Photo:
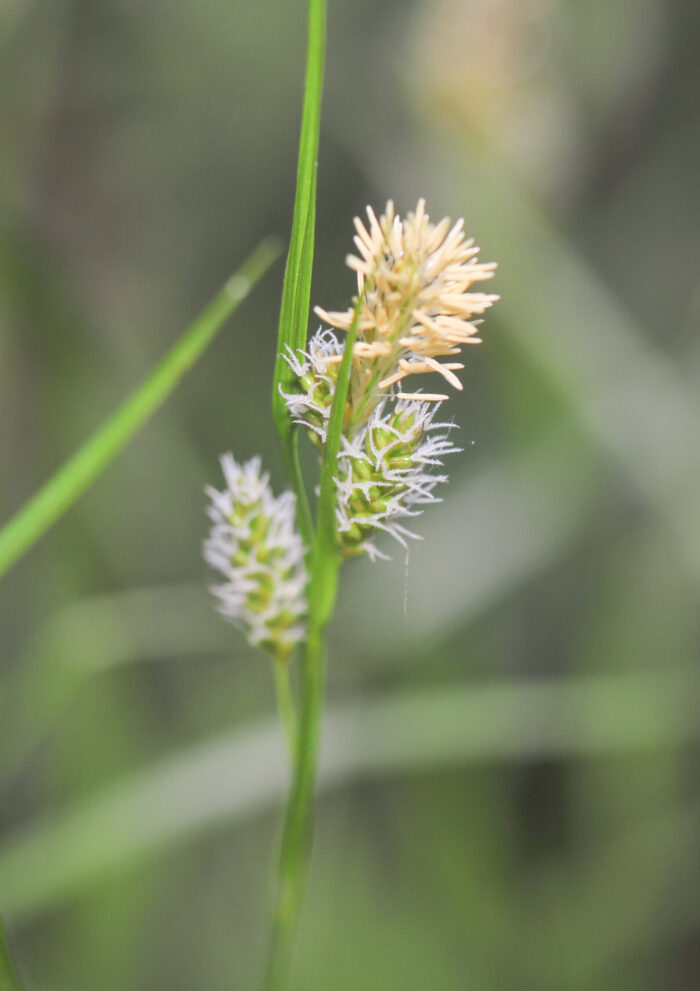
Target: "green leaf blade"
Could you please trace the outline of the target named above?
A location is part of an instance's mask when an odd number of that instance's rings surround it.
[[[96,480],[174,390],[184,374],[198,359],[229,317],[271,265],[279,253],[276,243],[264,240],[160,362],[145,382],[132,393],[122,405],[17,513],[0,531],[0,578],[6,573]]]
[[[290,419],[282,392],[292,392],[296,386],[295,377],[283,356],[288,347],[294,350],[302,349],[306,341],[310,301],[315,235],[317,172],[325,50],[326,0],[309,0],[307,59],[294,210],[288,255],[286,263],[279,322],[277,356],[274,370],[272,404],[274,422],[282,449],[286,470],[298,500],[299,524],[304,542],[310,549],[313,535],[313,523],[298,458],[295,429]]]

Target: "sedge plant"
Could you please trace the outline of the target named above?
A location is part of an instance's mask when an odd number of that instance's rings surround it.
[[[283,288],[277,354],[273,378],[273,414],[291,489],[275,497],[257,456],[241,464],[230,453],[222,456],[224,489],[208,487],[210,527],[203,555],[218,578],[212,588],[219,611],[272,659],[280,711],[290,749],[292,778],[285,812],[277,872],[271,940],[263,984],[268,991],[288,986],[294,943],[309,870],[315,786],[326,669],[325,630],[335,608],[341,563],[366,553],[373,561],[387,557],[382,543],[388,535],[404,545],[415,536],[413,521],[428,504],[441,501],[435,490],[447,481],[442,458],[459,451],[452,441],[453,424],[441,413],[447,394],[408,385],[426,374],[460,390],[461,348],[479,342],[479,319],[498,297],[472,288],[493,276],[496,264],[479,262],[477,246],[464,236],[463,221],[431,223],[423,200],[402,219],[390,200],[379,218],[369,206],[366,223],[355,217],[355,253],[345,259],[357,277],[357,294],[344,311],[314,310],[322,323],[307,342],[314,242],[316,183],[324,54],[325,0],[310,0],[308,52],[294,215]],[[318,452],[317,508],[313,519],[298,456],[299,437],[305,433]]]
[[[346,260],[357,275],[358,293],[345,311],[332,312],[316,307],[322,326],[307,340],[315,234],[316,182],[324,62],[325,0],[309,0],[309,38],[294,214],[283,287],[273,388],[273,416],[291,489],[275,497],[258,457],[241,464],[229,453],[222,457],[224,489],[208,488],[211,529],[204,546],[205,559],[222,580],[212,587],[221,613],[239,625],[250,642],[272,657],[279,707],[289,746],[292,776],[282,832],[270,948],[263,982],[267,989],[283,988],[289,980],[294,940],[308,876],[317,761],[326,669],[325,630],[335,608],[340,567],[344,561],[366,554],[375,561],[387,557],[381,543],[386,534],[403,543],[417,535],[406,524],[428,504],[440,501],[434,490],[447,480],[441,459],[458,451],[451,439],[452,424],[441,417],[445,393],[406,388],[406,379],[432,373],[459,390],[457,355],[465,344],[478,343],[478,319],[497,297],[471,288],[493,275],[495,265],[478,261],[478,249],[464,236],[462,222],[432,224],[422,201],[402,220],[390,200],[380,218],[368,207],[368,223],[355,219],[357,253]],[[266,241],[232,278],[138,389],[0,530],[0,577],[9,570],[95,481],[171,393],[276,256],[276,246]],[[299,436],[306,434],[319,455],[318,502],[313,518],[298,455]],[[19,983],[0,924],[0,991],[18,991]]]

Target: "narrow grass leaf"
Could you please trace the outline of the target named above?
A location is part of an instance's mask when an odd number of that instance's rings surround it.
[[[226,284],[145,381],[112,416],[53,476],[44,486],[0,531],[0,578],[6,573],[86,490],[108,466],[174,390],[182,377],[198,359],[229,317],[267,270],[278,254],[277,243],[269,240],[263,242]]]
[[[283,357],[287,347],[294,349],[303,348],[306,340],[313,264],[316,208],[316,181],[324,65],[326,8],[325,0],[309,0],[308,43],[304,100],[300,138],[296,191],[291,236],[284,277],[278,336],[277,356],[274,371],[272,404],[274,421],[281,445],[286,469],[298,499],[299,523],[305,544],[310,548],[312,536],[312,520],[299,463],[295,439],[296,432],[292,424],[280,389],[288,393],[296,387],[294,375]]]

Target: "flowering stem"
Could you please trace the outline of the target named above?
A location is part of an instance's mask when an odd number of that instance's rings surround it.
[[[299,529],[305,549],[306,560],[310,558],[314,535],[313,519],[299,459],[298,447],[299,431],[294,431],[284,443],[282,448],[283,458],[288,479],[297,498],[297,518]]]
[[[305,892],[310,860],[314,801],[321,720],[324,696],[326,665],[325,629],[335,609],[341,556],[338,548],[335,513],[336,499],[335,473],[348,391],[353,351],[363,296],[357,300],[352,324],[348,331],[343,357],[338,374],[321,470],[321,486],[316,537],[314,542],[308,591],[308,631],[304,649],[300,691],[299,724],[293,782],[286,809],[278,872],[278,884],[273,921],[272,942],[264,987],[266,991],[279,991],[289,980],[296,931]]]
[[[325,45],[326,0],[308,0],[308,47],[294,214],[284,282],[279,326],[277,358],[273,383],[273,414],[288,476],[297,497],[297,517],[309,564],[316,561],[320,541],[314,535],[313,523],[298,455],[298,434],[290,419],[283,394],[296,387],[294,376],[284,357],[288,349],[303,349],[307,331],[314,247],[317,160],[319,140]],[[277,680],[278,704],[287,724],[287,739],[294,744],[293,781],[284,824],[272,938],[265,985],[270,990],[283,987],[288,977],[295,931],[305,884],[318,744],[318,729],[322,705],[324,673],[323,623],[309,603],[309,632],[305,647],[300,688],[299,716],[290,734],[289,713],[295,709],[288,682]],[[315,569],[311,566],[312,584]]]
[[[305,892],[309,869],[312,832],[312,823],[320,728],[325,684],[325,638],[323,625],[315,624],[309,631],[304,653],[297,756],[294,779],[285,818],[279,865],[277,895],[273,923],[272,943],[264,987],[267,991],[277,991],[287,985],[289,979],[296,929]],[[340,561],[338,557],[335,568],[336,576]]]
[[[295,701],[290,678],[290,666],[288,661],[273,660],[278,711],[284,728],[290,758],[294,759],[297,751],[297,717]]]

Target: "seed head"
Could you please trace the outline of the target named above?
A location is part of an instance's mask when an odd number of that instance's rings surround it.
[[[354,349],[350,391],[351,421],[366,421],[385,390],[410,375],[437,372],[455,388],[463,388],[454,372],[464,367],[460,362],[439,362],[437,358],[458,355],[465,344],[479,343],[477,318],[499,298],[492,294],[470,291],[473,285],[493,277],[496,264],[478,262],[478,249],[471,239],[465,239],[462,219],[451,227],[448,218],[433,226],[425,210],[425,202],[421,198],[415,211],[400,219],[390,200],[378,221],[371,207],[367,207],[368,227],[355,217],[357,255],[348,256],[347,265],[357,272],[359,294],[363,296],[358,325],[358,340]],[[347,331],[352,324],[354,311],[330,312],[318,307],[314,312],[333,327]],[[421,402],[444,400],[444,395],[399,393],[399,398],[414,398]]]
[[[305,635],[304,617],[306,610],[305,590],[307,576],[303,561],[303,546],[295,524],[295,496],[291,491],[274,498],[267,473],[261,475],[261,460],[257,456],[240,466],[229,452],[220,459],[226,483],[223,492],[208,486],[205,490],[211,501],[207,511],[212,523],[209,535],[204,544],[204,557],[208,564],[223,576],[224,582],[212,587],[219,611],[242,628],[250,642],[282,661],[288,658],[294,647]]]
[[[433,492],[438,483],[447,482],[447,475],[432,473],[430,468],[442,466],[442,457],[460,450],[451,443],[448,434],[455,424],[434,422],[439,407],[428,402],[385,399],[374,410],[368,422],[349,440],[343,435],[336,482],[338,498],[336,513],[340,546],[344,557],[353,557],[365,551],[373,558],[386,557],[375,546],[372,539],[384,530],[405,546],[407,537],[421,539],[399,521],[421,514],[423,504],[442,501]]]

